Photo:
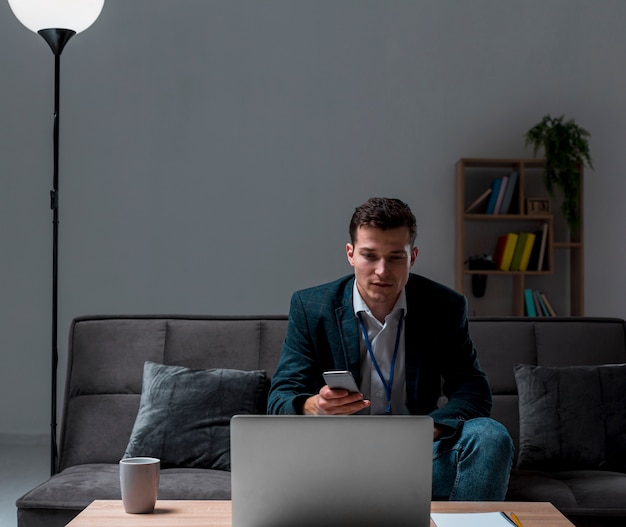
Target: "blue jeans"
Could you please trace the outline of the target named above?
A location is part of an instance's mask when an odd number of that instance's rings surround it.
[[[505,499],[513,456],[513,442],[507,430],[501,423],[489,418],[476,418],[463,423],[462,429],[453,435],[433,442],[433,500],[478,501],[501,501]]]

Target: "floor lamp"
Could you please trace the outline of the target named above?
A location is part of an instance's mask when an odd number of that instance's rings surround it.
[[[41,35],[49,45],[55,57],[54,88],[53,141],[53,185],[50,194],[50,205],[53,212],[52,290],[52,330],[51,371],[51,475],[55,475],[57,468],[57,376],[58,354],[58,256],[59,212],[59,104],[60,82],[60,59],[62,51],[70,38],[91,26],[98,17],[103,7],[104,0],[7,0],[17,19],[29,29]]]

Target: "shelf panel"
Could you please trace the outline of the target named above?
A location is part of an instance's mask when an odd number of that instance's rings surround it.
[[[502,276],[521,275],[550,275],[554,272],[549,270],[539,271],[512,271],[490,270],[464,270],[463,273],[465,275],[498,275]]]
[[[523,165],[529,168],[544,168],[544,162],[542,159],[530,158],[525,159],[515,158],[489,159],[491,158],[461,158],[457,164],[461,163],[467,168],[506,168]]]
[[[536,215],[520,214],[474,214],[470,213],[468,214],[464,214],[464,219],[470,221],[504,221],[508,222],[517,221],[529,222],[530,221],[552,221],[553,216],[549,214]]]
[[[578,242],[554,242],[553,245],[554,248],[575,249],[581,249],[582,247],[582,243]]]

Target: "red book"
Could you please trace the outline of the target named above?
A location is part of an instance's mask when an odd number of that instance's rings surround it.
[[[497,270],[498,268],[499,270],[502,259],[506,245],[508,235],[504,234],[506,235],[499,236],[497,240],[496,245],[493,256],[493,261]]]

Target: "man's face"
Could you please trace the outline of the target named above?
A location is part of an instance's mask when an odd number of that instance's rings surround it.
[[[384,316],[390,312],[408,280],[409,272],[417,257],[418,249],[411,247],[409,229],[405,227],[385,230],[369,227],[358,227],[354,244],[348,243],[346,249],[348,260],[354,269],[358,290],[367,305],[377,317]]]

